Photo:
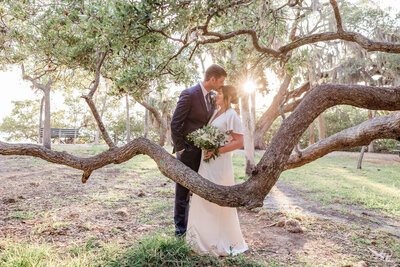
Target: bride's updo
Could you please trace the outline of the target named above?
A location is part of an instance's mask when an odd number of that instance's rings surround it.
[[[237,88],[231,85],[226,85],[221,87],[222,92],[224,96],[224,98],[223,100],[226,107],[230,107],[231,104],[238,104],[239,97],[238,96],[238,92]]]

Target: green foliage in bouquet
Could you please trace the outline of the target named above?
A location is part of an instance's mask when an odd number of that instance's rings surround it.
[[[211,158],[212,160],[219,156],[219,148],[229,142],[230,133],[229,131],[223,132],[218,128],[211,125],[207,125],[187,135],[187,139],[194,142],[195,146],[202,149],[207,153],[212,151],[214,152],[209,159],[204,159],[205,162],[209,162]]]

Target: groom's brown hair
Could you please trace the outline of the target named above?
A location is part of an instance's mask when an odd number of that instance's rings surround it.
[[[220,66],[216,64],[212,64],[212,65],[208,67],[205,73],[205,76],[204,81],[207,81],[211,79],[211,77],[216,77],[214,78],[218,79],[223,76],[226,77],[227,77],[227,74],[225,70]]]

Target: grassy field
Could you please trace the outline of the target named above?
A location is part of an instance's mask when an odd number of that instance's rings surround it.
[[[283,172],[280,179],[298,189],[305,192],[303,195],[308,198],[320,201],[326,204],[339,203],[349,205],[355,205],[366,209],[379,210],[391,215],[400,217],[400,165],[395,165],[381,164],[364,162],[361,170],[356,169],[355,161],[345,157],[332,156],[330,157],[325,157],[299,168],[290,170]]]
[[[252,251],[236,257],[215,258],[197,255],[183,240],[174,238],[172,222],[174,183],[162,175],[150,157],[139,155],[122,164],[108,166],[94,173],[85,186],[79,184],[81,172],[28,157],[0,157],[0,168],[10,171],[0,176],[0,182],[5,184],[1,206],[0,221],[0,266],[296,266],[343,266],[365,261],[372,265],[400,264],[400,240],[382,230],[372,230],[356,221],[350,225],[324,220],[299,212],[292,214],[282,211],[271,211],[263,208],[252,212],[239,208],[242,229]],[[329,156],[299,168],[282,173],[279,184],[291,187],[299,196],[323,206],[338,205],[347,209],[355,208],[380,213],[400,222],[400,165],[364,162],[362,170],[355,170],[355,160],[341,156]],[[279,227],[270,227],[283,216],[297,218],[306,230],[305,234],[292,234]],[[56,150],[67,151],[80,156],[90,156],[105,150],[105,146],[54,146]],[[233,155],[236,182],[245,181],[243,153],[239,152]],[[292,251],[287,254],[281,254],[284,247],[291,247]],[[276,248],[273,243],[280,243],[282,248]]]

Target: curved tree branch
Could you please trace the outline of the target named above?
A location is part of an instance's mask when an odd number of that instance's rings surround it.
[[[113,142],[108,133],[106,129],[99,113],[93,101],[93,96],[96,91],[98,87],[100,82],[101,68],[107,54],[107,52],[104,52],[100,53],[98,61],[95,72],[95,79],[92,88],[91,88],[89,93],[86,95],[80,96],[85,99],[85,100],[89,106],[96,121],[101,133],[102,133],[103,138],[109,147],[112,148],[116,146]]]
[[[400,43],[394,43],[371,40],[361,34],[357,33],[344,31],[338,6],[335,0],[329,0],[334,11],[337,24],[337,32],[328,32],[315,34],[311,34],[298,38],[290,43],[281,47],[278,49],[274,49],[261,46],[256,31],[249,29],[243,29],[223,34],[224,33],[209,32],[206,24],[197,28],[203,30],[203,36],[215,37],[196,42],[199,44],[206,44],[222,42],[240,35],[248,35],[251,37],[254,48],[259,52],[264,54],[268,54],[274,57],[284,57],[289,52],[299,47],[309,44],[326,41],[336,40],[340,40],[354,42],[358,44],[366,50],[370,52],[377,51],[391,53],[400,53]]]
[[[165,134],[167,131],[167,123],[160,112],[158,111],[152,106],[146,102],[144,101],[138,101],[136,98],[136,101],[153,114],[153,115],[157,121],[160,125],[162,129],[161,134],[162,135],[160,139],[159,145],[162,146],[164,146],[165,140]]]
[[[292,91],[289,92],[288,96],[288,100],[285,102],[288,102],[291,98],[295,98],[299,97],[305,92],[309,91],[310,89],[310,82],[308,81],[304,83],[304,84],[297,88]]]
[[[299,167],[315,160],[333,151],[345,149],[357,146],[367,145],[375,139],[396,139],[400,137],[400,111],[386,116],[376,117],[371,119],[351,128],[346,129],[314,144],[302,150],[302,157],[297,157],[297,155],[291,155],[285,166],[285,170]]]
[[[330,0],[330,3],[334,11],[335,17],[337,24],[337,29],[338,33],[343,33],[344,31],[343,29],[341,17],[337,3],[335,0]]]
[[[400,87],[378,87],[354,85],[332,84],[325,84],[319,86],[309,93],[309,94],[282,124],[276,135],[272,139],[270,145],[257,165],[253,176],[243,184],[249,183],[250,184],[257,183],[258,187],[252,193],[254,199],[262,200],[265,195],[269,192],[278,179],[281,172],[283,171],[287,161],[294,147],[298,142],[301,136],[310,124],[325,110],[336,105],[351,105],[357,107],[378,110],[400,110]]]
[[[0,142],[0,155],[25,155],[39,157],[48,161],[68,166],[85,171],[81,181],[86,181],[91,172],[108,164],[118,164],[128,160],[138,154],[145,154],[149,156],[156,162],[159,169],[164,175],[181,184],[197,195],[222,206],[244,206],[251,208],[262,206],[265,197],[279,178],[280,174],[284,169],[291,153],[303,133],[314,119],[326,109],[336,105],[346,104],[358,107],[381,110],[400,110],[400,87],[390,87],[386,88],[367,86],[332,84],[326,84],[317,87],[307,96],[290,116],[285,119],[277,133],[273,138],[270,145],[263,156],[252,175],[246,182],[233,186],[225,186],[217,185],[205,179],[176,159],[162,148],[149,140],[142,138],[136,139],[122,147],[115,147],[90,158],[80,158],[64,152],[55,152],[38,145],[26,144],[11,144]]]
[[[257,149],[265,149],[264,138],[265,133],[271,126],[274,121],[278,118],[279,114],[279,106],[282,102],[286,94],[287,90],[293,76],[286,74],[282,83],[281,84],[279,89],[277,93],[274,97],[272,102],[266,112],[264,112],[257,122],[255,126],[255,142],[256,140],[255,147]]]

